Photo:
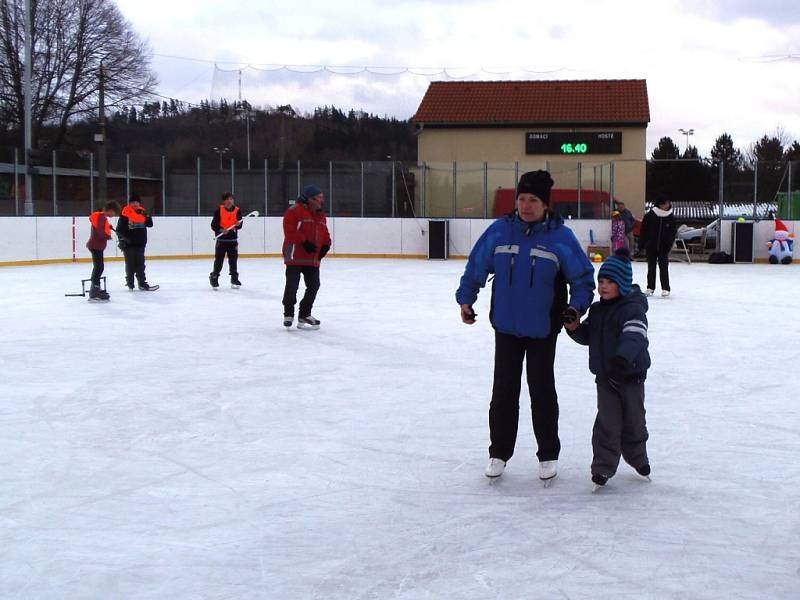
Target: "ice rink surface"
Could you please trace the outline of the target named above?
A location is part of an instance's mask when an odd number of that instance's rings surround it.
[[[800,266],[672,264],[673,298],[650,300],[651,368],[646,401],[654,482],[641,481],[625,464],[602,492],[592,495],[589,472],[595,392],[585,349],[561,335],[556,365],[562,446],[559,477],[548,490],[539,483],[527,402],[524,398],[517,451],[503,477],[491,483],[482,473],[487,457],[487,411],[492,377],[493,335],[488,323],[488,289],[479,299],[477,326],[462,326],[453,296],[464,262],[327,259],[315,313],[322,322],[321,331],[285,331],[281,324],[282,264],[277,260],[241,260],[242,290],[209,290],[210,261],[149,261],[148,280],[163,287],[156,293],[122,291],[122,264],[107,264],[111,304],[63,297],[90,273],[88,264],[0,268],[2,323],[0,401],[0,598],[274,599],[518,599],[588,598],[797,599],[800,587]],[[642,284],[645,265],[635,264],[635,280]]]

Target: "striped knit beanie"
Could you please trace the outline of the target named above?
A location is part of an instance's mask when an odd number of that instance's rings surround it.
[[[605,278],[614,282],[618,285],[621,296],[625,296],[631,291],[632,283],[632,269],[629,251],[625,248],[619,248],[612,257],[609,257],[601,266],[598,273],[598,279]]]

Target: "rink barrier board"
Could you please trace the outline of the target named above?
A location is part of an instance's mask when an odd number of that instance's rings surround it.
[[[1,217],[0,222],[0,266],[22,266],[90,261],[90,254],[84,245],[89,236],[89,219],[81,217]],[[330,258],[423,259],[427,257],[427,236],[428,220],[406,219],[334,217],[328,220],[333,240]],[[209,259],[213,257],[215,243],[208,217],[155,217],[155,226],[149,234],[148,258],[154,260]],[[279,258],[283,235],[281,217],[254,217],[240,233],[240,255],[244,258]],[[450,219],[449,254],[453,260],[466,257],[479,237],[494,220],[490,219]],[[566,224],[575,234],[583,248],[608,239],[610,235],[610,220],[569,220]],[[766,242],[774,237],[773,221],[756,222],[754,245],[756,263],[765,262],[768,256]],[[731,236],[730,232],[731,222],[725,221],[722,230],[722,251],[730,251]],[[122,260],[122,254],[112,241],[106,253],[106,261]],[[798,221],[785,221],[790,233],[799,230]]]

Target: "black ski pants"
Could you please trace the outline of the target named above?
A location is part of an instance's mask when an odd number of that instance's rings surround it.
[[[646,252],[648,265],[647,280],[647,289],[654,290],[656,277],[656,265],[658,265],[660,279],[661,289],[665,291],[670,291],[669,272],[669,251],[663,252],[647,248]]]
[[[507,461],[513,456],[518,431],[519,413],[519,403],[523,358],[526,363],[526,371],[531,403],[533,428],[538,447],[537,456],[540,461],[557,460],[560,450],[560,441],[558,435],[558,422],[559,410],[554,378],[554,363],[557,334],[544,339],[522,338],[495,331],[495,349],[494,380],[489,413],[490,441],[489,456]]]
[[[94,286],[99,286],[101,277],[104,271],[104,252],[101,250],[90,250],[93,264],[93,269],[91,275],[91,284]]]
[[[299,307],[299,318],[310,316],[316,296],[320,286],[320,271],[319,267],[307,266],[300,266],[286,265],[286,281],[283,299],[284,313],[285,316],[293,316],[297,293],[301,275],[303,276],[305,287],[305,292]]]
[[[134,276],[139,285],[146,283],[145,268],[145,247],[134,247],[128,246],[124,251],[126,275],[126,285],[131,287],[134,283]]]
[[[594,424],[592,437],[593,457],[591,473],[612,477],[616,472],[621,456],[627,463],[636,468],[649,463],[645,444],[649,437],[646,425],[644,402],[644,381],[623,382],[613,388],[605,381],[597,381],[597,401],[598,413]]]
[[[238,242],[220,242],[218,241],[216,245],[215,258],[213,268],[213,274],[218,277],[221,272],[226,254],[227,254],[230,275],[232,279],[238,277]]]

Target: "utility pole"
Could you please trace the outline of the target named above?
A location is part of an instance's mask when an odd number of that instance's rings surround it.
[[[98,188],[99,204],[102,208],[108,200],[107,193],[107,155],[106,132],[105,101],[105,77],[104,66],[101,64],[99,71],[99,109],[98,113],[99,133],[95,134],[94,139],[98,146]]]
[[[32,78],[32,27],[33,19],[31,7],[31,0],[25,0],[25,57],[24,80],[24,132],[25,154],[25,189],[24,212],[25,216],[32,216],[34,212],[32,182],[31,170],[32,134],[32,102],[31,98]]]

